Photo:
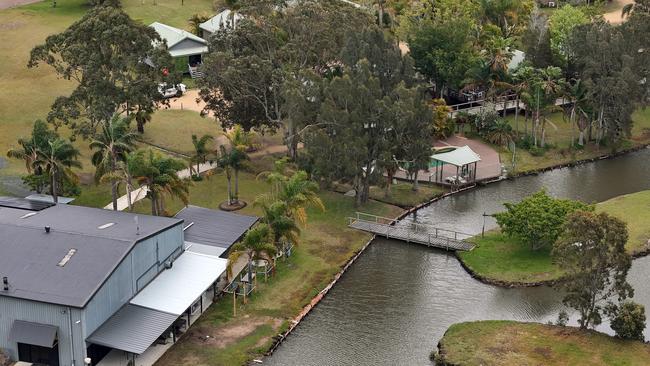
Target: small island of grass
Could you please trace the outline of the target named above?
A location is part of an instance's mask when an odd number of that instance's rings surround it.
[[[623,340],[590,330],[582,330],[578,328],[509,321],[480,321],[454,324],[446,332],[438,346],[439,353],[436,357],[436,365],[472,366],[477,365],[549,365],[650,365],[650,346],[639,341]]]
[[[551,283],[559,279],[562,275],[561,270],[553,263],[550,245],[534,250],[517,238],[503,234],[499,230],[486,232],[484,237],[478,236],[471,240],[476,244],[475,249],[469,252],[458,253],[458,257],[466,269],[474,276],[482,281],[507,287],[532,286]],[[647,254],[650,234],[647,224],[650,220],[650,213],[646,209],[650,203],[650,190],[616,197],[595,205],[596,212],[605,212],[622,220],[627,223],[629,238],[625,248],[631,255],[636,256]]]

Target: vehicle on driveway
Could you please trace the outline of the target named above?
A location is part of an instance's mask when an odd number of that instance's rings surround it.
[[[174,85],[170,85],[163,83],[158,85],[158,90],[164,98],[168,98],[179,97],[183,95],[186,91],[186,85],[181,83]]]

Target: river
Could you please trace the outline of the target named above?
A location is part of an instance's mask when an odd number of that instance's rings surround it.
[[[549,287],[506,289],[484,284],[472,278],[461,266],[454,256],[442,251],[381,238],[377,238],[330,292],[264,364],[281,366],[366,365],[430,365],[428,357],[450,324],[463,321],[487,319],[507,319],[542,322],[556,319],[562,307],[559,294]],[[543,188],[556,197],[579,199],[588,202],[600,202],[619,195],[650,189],[650,149],[615,158],[496,183],[439,200],[407,219],[474,234],[480,233],[484,222],[482,214],[502,211],[502,202],[515,202]],[[628,279],[635,289],[635,300],[650,309],[650,257],[634,260]],[[485,221],[486,230],[497,226],[492,218]],[[610,326],[603,324],[598,329],[611,334]],[[577,314],[571,314],[573,325]],[[650,331],[646,330],[646,338],[650,338]]]

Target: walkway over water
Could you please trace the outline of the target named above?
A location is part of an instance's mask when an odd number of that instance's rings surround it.
[[[437,228],[429,225],[417,223],[397,222],[392,219],[373,215],[365,213],[357,212],[355,217],[348,217],[348,226],[360,230],[393,239],[416,243],[447,250],[455,250],[469,251],[474,248],[474,244],[465,241],[472,235],[444,229]]]

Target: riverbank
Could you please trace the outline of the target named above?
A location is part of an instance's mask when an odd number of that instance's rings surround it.
[[[479,321],[451,325],[439,343],[436,364],[440,366],[457,366],[500,365],[504,366],[525,365],[588,365],[592,366],[605,365],[650,365],[650,345],[637,341],[622,340],[591,330],[582,330],[578,328],[509,321]]]
[[[485,237],[477,236],[471,239],[477,246],[470,252],[457,252],[456,256],[468,273],[482,282],[507,288],[551,285],[561,279],[563,273],[553,262],[551,255],[551,248],[544,248],[534,251],[517,239],[503,234],[497,230],[486,232]],[[636,193],[619,196],[600,203],[596,205],[596,212],[605,212],[618,218],[627,223],[629,238],[626,247],[629,254],[635,258],[647,255],[650,251],[650,229],[646,226],[650,219],[650,213],[646,210],[650,205],[650,191],[642,191]]]

